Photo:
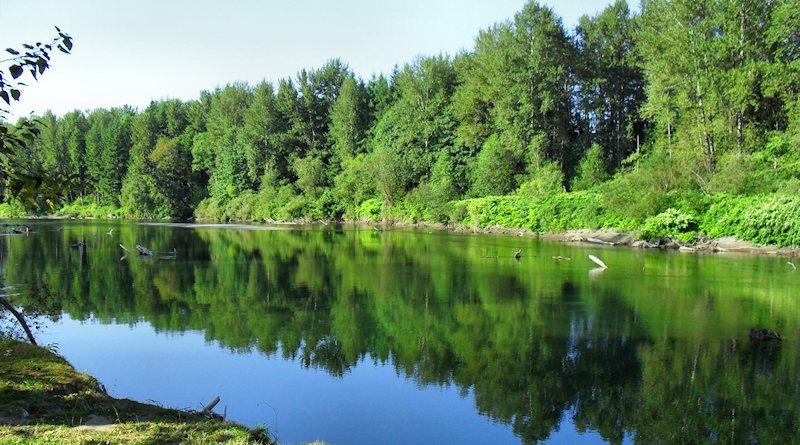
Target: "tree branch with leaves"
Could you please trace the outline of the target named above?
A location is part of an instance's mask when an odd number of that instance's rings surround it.
[[[66,176],[48,177],[47,173],[14,161],[13,157],[18,149],[24,149],[41,134],[39,127],[42,123],[37,120],[22,120],[15,126],[7,125],[9,110],[0,107],[0,180],[5,186],[7,192],[22,203],[28,210],[32,207],[36,198],[43,197],[52,208],[54,199],[68,192],[76,192],[90,189],[92,181],[77,174]],[[58,34],[50,43],[23,44],[21,52],[10,47],[5,50],[13,57],[0,61],[0,64],[11,62],[7,72],[0,67],[0,97],[8,106],[13,101],[19,101],[22,94],[21,87],[29,86],[19,80],[27,71],[35,81],[50,67],[51,53],[57,50],[70,55],[73,47],[72,37],[55,27]]]

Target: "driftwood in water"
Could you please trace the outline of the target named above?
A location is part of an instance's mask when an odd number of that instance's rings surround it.
[[[217,396],[207,405],[204,408],[200,413],[202,415],[214,419],[223,419],[223,416],[213,412],[213,408],[218,404],[220,400],[220,396]]]
[[[151,256],[153,256],[154,252],[138,244],[136,244],[135,247],[142,255]]]
[[[521,250],[516,251],[514,255],[514,259],[517,260],[519,260],[521,256],[521,251],[523,250],[519,249]]]
[[[777,332],[763,327],[757,327],[750,330],[749,337],[751,341],[769,341],[776,340],[781,341],[781,336]]]
[[[602,268],[607,268],[606,264],[598,258],[595,256],[590,254],[589,256],[588,254],[589,259],[591,260],[597,264]]]
[[[177,255],[178,253],[176,248],[174,248],[172,252],[168,252],[166,255],[159,257],[159,259],[164,260],[173,260],[177,259]]]
[[[571,258],[565,257],[563,257],[559,255],[560,256],[552,256],[553,259],[556,259],[560,261],[571,261]]]
[[[0,297],[0,303],[14,315],[26,333],[31,344],[36,345],[37,344],[24,318],[4,297]]]

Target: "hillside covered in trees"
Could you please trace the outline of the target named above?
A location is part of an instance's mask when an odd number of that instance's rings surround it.
[[[454,55],[420,56],[389,73],[366,80],[356,77],[344,61],[334,58],[320,68],[304,70],[275,84],[264,81],[254,86],[239,81],[201,93],[196,101],[162,100],[140,111],[125,107],[54,115],[48,111],[37,120],[41,135],[11,161],[43,170],[55,178],[76,174],[96,181],[94,194],[71,193],[53,207],[61,213],[170,218],[189,217],[246,220],[383,220],[426,221],[475,225],[498,224],[540,231],[603,227],[640,228],[644,236],[677,235],[688,239],[701,232],[711,236],[728,235],[782,245],[800,245],[800,101],[800,0],[643,0],[640,14],[633,14],[622,0],[593,17],[583,16],[575,30],[566,30],[552,10],[531,0],[513,18],[480,31],[471,50]],[[21,214],[21,207],[10,200],[0,206],[5,215]],[[39,212],[54,211],[42,201]]]

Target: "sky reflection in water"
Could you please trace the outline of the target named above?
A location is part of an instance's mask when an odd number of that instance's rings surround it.
[[[229,419],[251,426],[262,424],[277,432],[282,443],[322,440],[332,444],[392,444],[423,443],[520,444],[509,427],[491,421],[476,412],[472,392],[463,398],[456,387],[420,386],[399,376],[392,366],[373,363],[371,359],[363,360],[341,379],[321,370],[305,369],[295,360],[284,360],[279,356],[266,357],[259,353],[236,353],[205,340],[202,332],[157,333],[145,321],[134,325],[103,324],[93,321],[79,322],[66,315],[63,319],[39,335],[42,342],[54,344],[78,371],[90,373],[98,379],[113,397],[155,402],[170,407],[198,410],[216,396],[222,397],[216,412],[226,411]],[[568,419],[546,444],[601,444],[605,442],[595,433],[579,434]]]

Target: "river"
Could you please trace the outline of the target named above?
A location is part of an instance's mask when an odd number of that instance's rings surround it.
[[[32,304],[37,295],[54,304],[59,319],[36,332],[38,340],[57,349],[78,370],[96,376],[112,396],[197,411],[218,395],[222,400],[215,410],[247,426],[265,425],[285,444],[323,440],[334,445],[429,443],[445,444],[800,443],[800,362],[796,340],[800,332],[797,274],[784,257],[735,254],[704,255],[544,241],[536,238],[451,233],[443,230],[400,228],[377,229],[350,226],[176,225],[97,220],[27,221],[29,234],[0,236],[0,258],[7,285],[21,285],[15,304]],[[756,344],[747,338],[751,327],[777,329],[784,341]],[[136,244],[156,252],[151,256],[136,255]],[[609,268],[600,269],[588,256],[598,256]]]

